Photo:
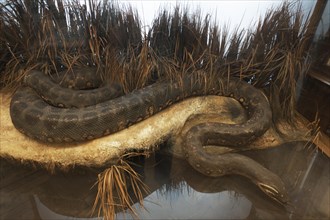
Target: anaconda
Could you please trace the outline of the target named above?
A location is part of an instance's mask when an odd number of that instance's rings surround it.
[[[203,153],[202,146],[209,144],[236,146],[241,146],[251,142],[264,133],[269,127],[271,123],[271,112],[267,98],[262,92],[245,82],[235,78],[210,80],[198,73],[185,77],[179,82],[159,82],[134,91],[128,94],[107,100],[103,100],[104,88],[97,88],[93,92],[86,90],[83,95],[79,90],[73,92],[51,81],[49,77],[39,71],[33,71],[25,77],[25,85],[19,88],[13,95],[10,107],[10,112],[13,124],[18,130],[32,138],[47,142],[79,142],[97,138],[114,133],[155,114],[171,104],[192,96],[217,95],[230,97],[238,100],[246,110],[248,120],[241,124],[208,123],[195,126],[187,133],[185,147],[189,163],[197,170],[208,176],[219,176],[229,174],[237,174],[246,176],[256,183],[267,195],[285,205],[287,201],[283,182],[274,174],[253,160],[238,154],[226,154],[211,157]],[[84,99],[92,101],[88,104],[80,106],[70,105],[74,103],[84,103]],[[68,104],[53,101],[64,96]],[[102,97],[101,101],[93,104],[94,97]],[[82,97],[76,102],[76,97]]]
[[[88,104],[89,106],[74,108],[62,108],[65,104],[56,102],[56,106],[51,105],[41,97],[51,96],[45,100],[50,100],[62,99],[63,102],[68,100],[79,104],[84,103],[84,99],[93,102],[96,97],[103,97],[104,92],[103,88],[97,89],[91,91],[85,90],[74,92],[64,88],[53,82],[46,75],[39,71],[32,71],[25,78],[25,85],[17,90],[12,98],[10,109],[13,123],[18,130],[33,138],[48,142],[79,142],[101,137],[119,131],[152,115],[155,114],[171,104],[192,96],[209,95],[213,94],[231,97],[239,101],[246,110],[249,118],[245,123],[237,125],[233,125],[217,123],[215,126],[220,129],[221,140],[228,139],[234,145],[241,143],[243,144],[251,141],[265,132],[270,125],[271,119],[271,112],[268,101],[264,94],[252,86],[238,79],[206,81],[195,75],[185,78],[180,82],[171,83],[165,82],[156,83],[123,96],[93,104],[95,103]]]

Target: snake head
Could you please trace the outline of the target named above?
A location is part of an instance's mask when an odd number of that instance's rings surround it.
[[[263,183],[259,182],[257,185],[265,194],[283,206],[285,206],[285,207],[290,205],[289,200],[289,198],[285,189],[284,185],[280,184],[280,186],[270,185]]]

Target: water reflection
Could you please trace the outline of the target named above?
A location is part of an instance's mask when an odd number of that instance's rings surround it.
[[[167,192],[167,196],[157,190],[145,198],[145,209],[142,209],[139,216],[142,219],[232,219],[230,218],[239,219],[245,219],[249,214],[252,204],[248,199],[241,195],[235,195],[235,191],[225,191],[218,193],[203,193],[191,190],[188,185],[182,184],[180,192],[175,190],[171,192]],[[116,216],[119,219],[123,218],[123,214],[121,213]]]
[[[40,219],[55,220],[73,219],[77,219],[84,220],[82,219],[95,220],[100,220],[104,218],[100,217],[88,218],[83,218],[67,216],[55,212],[49,208],[41,202],[37,195],[34,195],[34,201],[36,205],[37,211],[40,218]]]
[[[261,192],[258,188],[247,179],[239,176],[229,176],[218,178],[208,178],[193,170],[185,161],[173,158],[159,153],[147,159],[140,158],[135,161],[142,166],[135,167],[143,176],[143,180],[151,188],[151,193],[145,196],[144,203],[146,210],[136,205],[140,219],[290,219],[328,219],[330,214],[329,207],[330,203],[329,180],[330,163],[328,158],[318,151],[305,148],[303,143],[293,143],[280,147],[264,150],[247,152],[243,154],[250,156],[281,177],[286,185],[293,207],[292,209],[287,209],[275,203]],[[33,171],[17,166],[1,166],[1,219],[18,219],[100,219],[90,212],[96,195],[96,188],[92,188],[97,178],[98,170],[78,170],[73,173],[50,175],[43,171]],[[117,219],[127,218],[132,219],[130,215],[118,212]],[[17,180],[17,174],[22,176]],[[12,174],[16,172],[16,177]]]

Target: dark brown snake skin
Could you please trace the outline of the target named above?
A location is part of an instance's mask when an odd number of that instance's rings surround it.
[[[106,86],[90,90],[75,90],[64,88],[58,84],[51,81],[49,77],[39,71],[33,71],[25,77],[25,85],[17,90],[12,98],[10,112],[13,124],[20,131],[30,137],[46,142],[79,142],[97,138],[114,133],[153,115],[172,104],[188,97],[206,95],[219,95],[235,98],[246,110],[249,119],[243,124],[204,123],[193,127],[187,132],[184,147],[188,161],[198,171],[209,176],[222,176],[228,174],[237,174],[245,176],[252,180],[264,192],[273,199],[283,204],[287,203],[284,185],[280,178],[253,160],[240,154],[233,153],[218,155],[210,155],[203,151],[203,145],[224,145],[234,147],[239,147],[251,142],[263,134],[270,126],[272,116],[268,101],[263,93],[247,83],[238,79],[208,80],[196,74],[185,78],[179,83],[160,82],[132,92],[126,95],[107,100],[112,94],[119,95],[116,91]],[[44,97],[46,101],[40,97]]]

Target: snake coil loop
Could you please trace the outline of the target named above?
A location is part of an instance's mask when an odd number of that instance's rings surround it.
[[[283,204],[288,203],[284,185],[280,178],[250,158],[234,153],[218,155],[210,155],[203,151],[203,146],[208,144],[217,145],[224,145],[235,147],[247,144],[264,134],[271,124],[271,110],[266,96],[259,90],[245,82],[234,78],[230,79],[200,80],[200,75],[194,74],[183,78],[181,83],[159,82],[124,95],[121,89],[105,86],[84,90],[76,90],[65,88],[51,79],[40,71],[32,71],[25,77],[25,85],[18,89],[13,96],[10,107],[10,112],[13,124],[20,131],[30,137],[45,142],[79,142],[97,138],[114,133],[153,115],[172,104],[189,97],[215,94],[235,98],[246,110],[248,120],[241,124],[228,124],[213,122],[199,124],[193,127],[186,133],[184,147],[189,163],[198,171],[209,176],[222,176],[228,174],[238,174],[248,177],[264,192],[273,199]]]

